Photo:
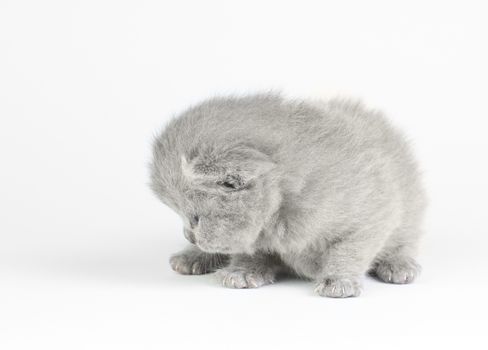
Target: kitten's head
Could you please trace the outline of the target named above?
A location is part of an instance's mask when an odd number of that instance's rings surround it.
[[[276,177],[273,172],[275,164],[266,154],[249,145],[237,144],[222,146],[215,145],[201,146],[185,153],[170,156],[159,148],[165,146],[159,142],[155,146],[151,186],[153,190],[163,202],[179,213],[185,224],[184,233],[186,238],[206,252],[231,253],[253,253],[255,244],[265,224],[278,209],[280,196]]]

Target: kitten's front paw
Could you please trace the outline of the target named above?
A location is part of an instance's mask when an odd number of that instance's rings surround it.
[[[175,255],[170,258],[170,265],[173,270],[181,274],[187,275],[196,274],[201,274],[205,273],[204,270],[204,266],[199,258],[195,259],[184,254],[180,255]]]
[[[196,275],[214,272],[216,269],[226,265],[228,260],[226,256],[218,254],[210,254],[202,252],[188,251],[183,251],[174,255],[170,259],[170,264],[173,270],[181,274],[188,275]]]
[[[268,274],[255,271],[251,271],[241,268],[237,268],[229,267],[221,269],[216,272],[216,276],[224,287],[241,289],[244,288],[256,288],[265,285],[270,284],[274,282],[274,276],[270,273]]]
[[[328,277],[322,281],[317,284],[315,291],[321,296],[337,298],[356,297],[360,295],[361,291],[361,285],[359,279],[352,277],[346,278],[332,277]]]
[[[378,278],[383,281],[388,283],[401,284],[407,284],[413,282],[420,272],[421,268],[419,264],[412,258],[405,258],[401,257],[390,261],[380,261],[376,263],[371,273]]]

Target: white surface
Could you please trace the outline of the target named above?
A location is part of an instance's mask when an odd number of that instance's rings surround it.
[[[226,1],[2,1],[0,8],[0,349],[100,349],[269,348],[278,349],[375,347],[387,349],[460,348],[479,349],[487,347],[486,326],[488,279],[486,208],[488,170],[486,152],[488,148],[486,90],[488,53],[486,11],[483,2],[410,1],[403,3],[388,1],[246,1],[239,4]],[[169,255],[185,245],[178,218],[154,198],[146,186],[150,143],[155,132],[173,114],[204,97],[220,93],[253,91],[270,88],[280,89],[292,96],[328,96],[338,93],[361,97],[370,105],[384,109],[409,134],[421,159],[431,200],[425,244],[420,258],[425,272],[414,285],[393,286],[366,279],[364,294],[358,299],[336,300],[314,296],[310,282],[289,280],[256,290],[229,290],[220,287],[211,276],[190,277],[173,274],[167,262]]]

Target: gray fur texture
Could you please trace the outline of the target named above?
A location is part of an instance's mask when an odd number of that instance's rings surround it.
[[[178,213],[184,222],[184,235],[192,243],[187,249],[171,257],[170,264],[174,270],[183,274],[199,274],[216,271],[216,275],[224,286],[232,288],[253,288],[272,283],[280,273],[291,273],[316,282],[315,290],[320,296],[341,297],[359,296],[361,289],[361,277],[368,271],[382,281],[400,284],[412,282],[421,270],[415,259],[425,204],[424,195],[415,161],[403,136],[391,126],[380,112],[368,109],[360,103],[347,100],[311,101],[288,100],[277,94],[261,94],[241,97],[214,98],[190,108],[169,123],[154,143],[151,171],[151,187],[160,200]]]

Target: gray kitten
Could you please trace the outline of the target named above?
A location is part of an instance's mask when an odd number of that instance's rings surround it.
[[[337,297],[359,296],[361,289],[361,276],[368,271],[382,281],[401,284],[412,282],[421,269],[414,258],[419,240],[425,200],[416,165],[404,137],[390,126],[381,113],[367,109],[359,103],[343,100],[312,102],[287,100],[274,93],[241,97],[214,98],[191,108],[170,122],[154,144],[151,172],[151,187],[158,197],[181,216],[184,222],[184,235],[193,245],[171,257],[170,264],[175,271],[184,274],[200,274],[214,271],[225,287],[252,288],[272,283],[279,273],[291,273],[317,282],[316,291],[320,296]]]

